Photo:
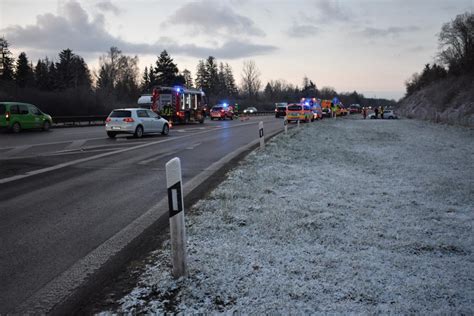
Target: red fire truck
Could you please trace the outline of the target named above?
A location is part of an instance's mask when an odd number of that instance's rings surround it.
[[[189,122],[196,122],[203,123],[205,118],[205,110],[207,106],[207,100],[204,92],[200,90],[181,87],[167,87],[157,86],[152,89],[152,94],[142,95],[138,101],[139,106],[149,108],[169,121],[176,123],[181,123],[185,124]]]

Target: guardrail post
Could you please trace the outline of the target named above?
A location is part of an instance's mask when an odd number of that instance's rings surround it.
[[[184,213],[184,201],[182,189],[182,180],[180,159],[176,157],[166,163],[166,176],[168,192],[169,215],[171,246],[171,256],[173,269],[172,273],[175,278],[179,278],[187,275],[186,237]]]
[[[287,116],[285,116],[284,119],[284,129],[286,135],[288,131],[288,125]]]
[[[259,124],[259,131],[260,145],[260,149],[264,149],[265,146],[264,135],[263,121],[260,121]]]

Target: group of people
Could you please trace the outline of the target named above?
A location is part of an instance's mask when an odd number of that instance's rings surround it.
[[[382,105],[379,109],[379,107],[375,107],[374,110],[375,119],[378,119],[379,113],[382,120],[384,117],[384,108]],[[367,107],[363,107],[362,112],[364,120],[365,119],[366,119],[368,114],[368,110]]]

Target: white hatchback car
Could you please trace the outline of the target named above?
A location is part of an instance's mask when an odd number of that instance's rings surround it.
[[[138,108],[126,108],[122,109],[116,109],[111,112],[106,120],[106,124],[105,126],[107,134],[110,138],[114,138],[118,134],[132,134],[136,137],[139,138],[148,133],[160,133],[163,135],[168,135],[170,126],[169,122],[154,112],[148,109]]]

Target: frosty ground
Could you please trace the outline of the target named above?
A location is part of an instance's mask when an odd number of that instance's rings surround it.
[[[473,314],[474,283],[473,230],[474,131],[466,128],[447,126],[411,120],[365,120],[352,117],[305,124],[271,140],[263,151],[257,150],[246,157],[206,199],[200,201],[186,214],[188,241],[189,278],[176,281],[171,277],[169,242],[153,254],[154,261],[141,276],[135,289],[119,300],[117,309],[109,312],[211,312],[238,312],[254,314],[267,313],[446,313]]]

